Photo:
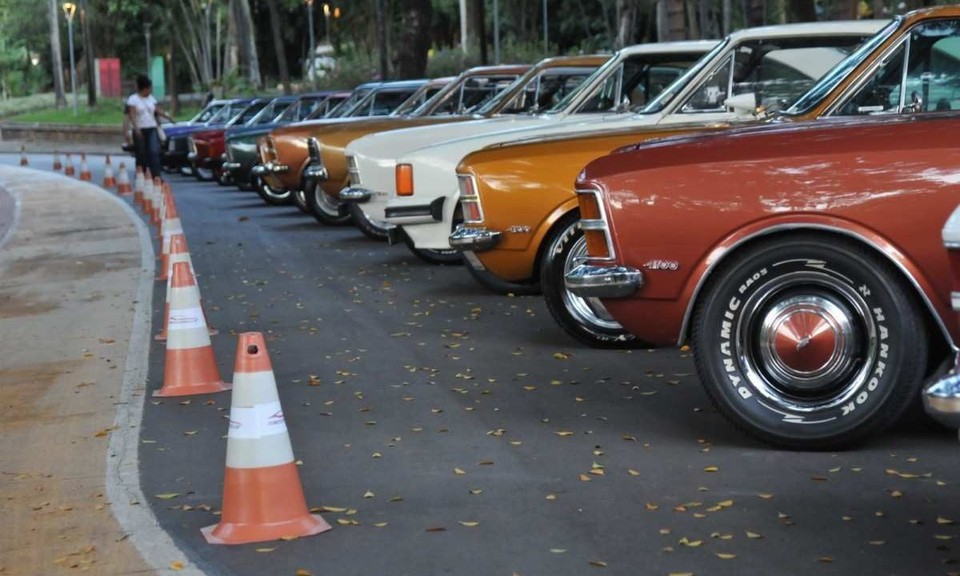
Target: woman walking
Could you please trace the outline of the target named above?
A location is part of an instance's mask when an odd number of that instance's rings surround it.
[[[171,118],[162,111],[152,93],[152,82],[146,75],[138,75],[136,79],[137,92],[131,95],[126,101],[126,113],[132,128],[136,157],[136,164],[144,169],[149,169],[154,176],[159,176],[161,172],[160,145],[158,130],[160,117]]]

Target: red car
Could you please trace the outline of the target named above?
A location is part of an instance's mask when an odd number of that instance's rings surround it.
[[[691,343],[700,379],[719,411],[741,429],[766,442],[787,448],[824,449],[848,446],[888,428],[916,399],[925,381],[928,411],[953,427],[960,423],[958,378],[936,379],[956,367],[960,326],[960,212],[944,227],[960,203],[960,112],[960,90],[960,60],[959,23],[943,22],[930,35],[914,34],[879,65],[874,77],[852,87],[833,118],[658,141],[624,149],[588,164],[578,179],[577,192],[589,259],[566,274],[566,287],[581,297],[599,298],[613,318],[642,340],[656,347]],[[922,44],[934,45],[935,60],[896,57]]]
[[[225,133],[231,128],[270,122],[284,110],[291,103],[282,99],[259,98],[253,101],[227,124],[206,130],[195,132],[188,137],[189,152],[187,157],[193,168],[193,173],[199,181],[207,181],[215,179],[222,185],[227,185],[230,181],[229,172],[221,169],[225,158]]]

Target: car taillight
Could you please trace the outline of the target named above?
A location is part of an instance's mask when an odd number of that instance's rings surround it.
[[[593,259],[610,260],[614,259],[614,252],[608,224],[598,190],[592,189],[577,189],[577,194],[581,217],[580,224],[583,231],[587,247],[588,256]]]
[[[462,210],[465,223],[479,223],[483,221],[483,214],[479,196],[477,192],[477,185],[473,175],[459,175],[458,180],[460,193]]]
[[[414,195],[413,172],[413,168],[411,164],[398,164],[396,167],[396,191],[397,195],[406,197]]]

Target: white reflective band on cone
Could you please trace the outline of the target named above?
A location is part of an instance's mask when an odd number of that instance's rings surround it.
[[[252,406],[232,406],[230,413],[228,436],[232,439],[256,439],[278,434],[286,434],[287,430],[281,405],[278,401]]]
[[[171,309],[168,319],[168,330],[187,330],[197,328],[206,328],[204,315],[201,307],[193,307],[189,308],[176,310]]]

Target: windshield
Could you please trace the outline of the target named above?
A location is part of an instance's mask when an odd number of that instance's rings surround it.
[[[245,108],[235,117],[229,122],[229,126],[241,126],[246,124],[252,120],[259,112],[269,104],[269,101],[264,100],[262,101],[258,101],[250,104]]]
[[[701,70],[713,62],[722,51],[725,50],[730,40],[726,38],[716,46],[716,47],[703,57],[692,67],[685,73],[677,79],[644,108],[636,111],[640,114],[652,114],[657,113],[664,109],[691,81],[695,77],[699,74]]]
[[[288,108],[292,103],[288,100],[275,99],[266,106],[250,120],[248,124],[252,126],[265,124],[273,122],[281,112]]]
[[[191,121],[193,123],[204,123],[209,122],[211,118],[225,106],[222,102],[209,105],[198,113]]]
[[[442,91],[446,84],[441,85],[433,84],[423,86],[415,93],[398,107],[392,114],[397,116],[415,113],[425,103]]]
[[[495,74],[468,77],[456,82],[416,110],[412,115],[419,116],[438,116],[471,114],[517,80],[519,74]]]
[[[417,88],[383,88],[371,92],[349,112],[348,116],[383,116],[391,113],[407,100],[416,92]]]
[[[533,113],[553,106],[575,89],[598,68],[593,66],[581,66],[579,67],[555,67],[530,71],[498,94],[476,112],[480,115]]]
[[[790,108],[781,113],[788,115],[799,115],[803,114],[816,106],[846,78],[850,72],[858,66],[873,52],[881,45],[899,28],[903,21],[902,17],[898,17],[892,22],[858,48],[831,70],[816,84],[793,104]]]
[[[327,117],[334,118],[347,117],[351,115],[353,110],[361,100],[363,100],[373,89],[372,85],[371,87],[361,88],[356,89],[343,101],[333,110],[329,114]]]

